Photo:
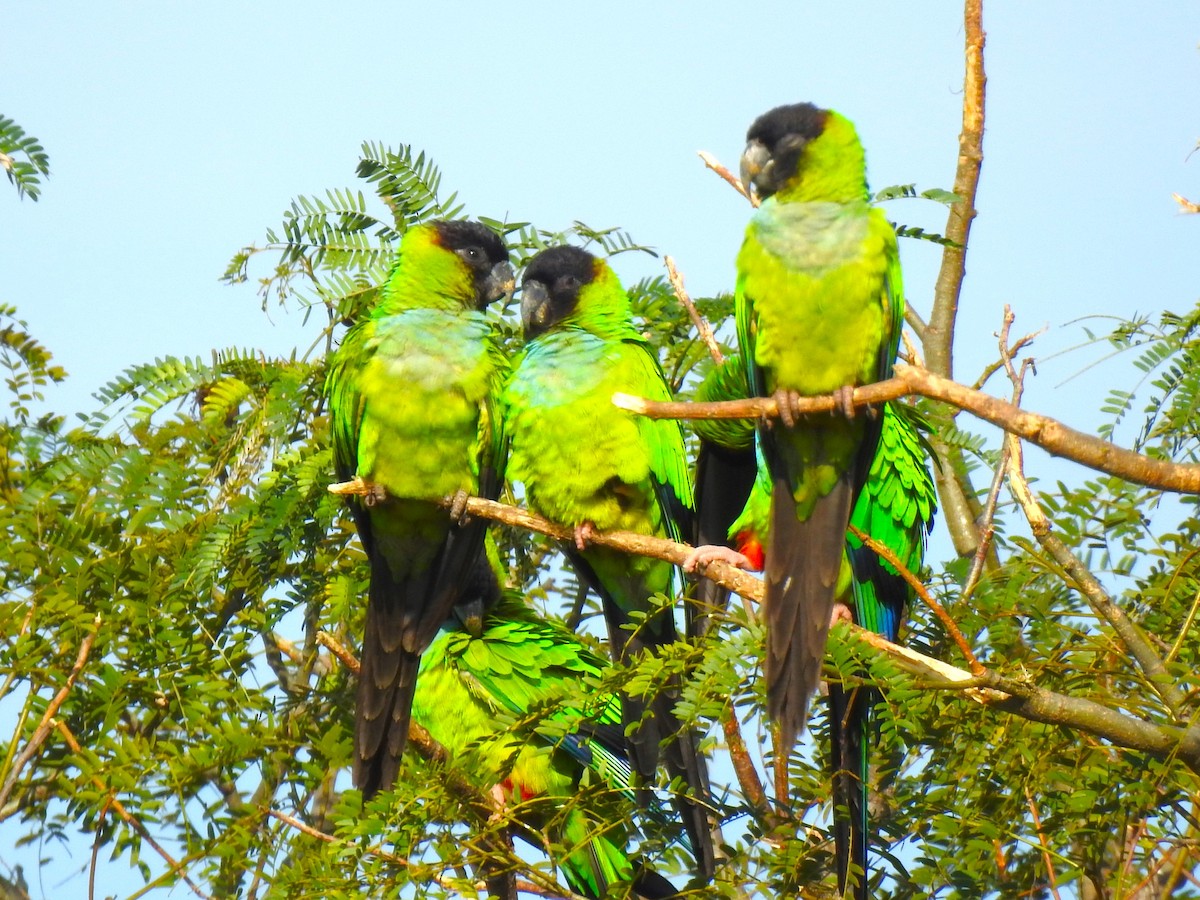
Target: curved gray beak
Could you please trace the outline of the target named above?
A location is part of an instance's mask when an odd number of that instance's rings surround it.
[[[758,178],[771,166],[771,160],[768,148],[759,141],[751,141],[746,147],[742,155],[740,165],[740,175],[742,183],[747,192],[751,192],[757,185]]]
[[[508,262],[504,261],[495,264],[483,284],[483,294],[481,298],[485,306],[514,291],[516,282],[514,270]]]
[[[482,633],[484,613],[484,602],[482,598],[477,596],[463,603],[458,604],[454,608],[455,615],[460,621],[467,632],[474,637],[479,637]]]
[[[527,280],[522,284],[521,317],[522,325],[527,340],[539,334],[548,327],[550,316],[550,295],[545,285],[535,280]]]

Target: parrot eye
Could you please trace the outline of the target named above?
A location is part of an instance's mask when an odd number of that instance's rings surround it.
[[[484,259],[484,254],[482,248],[472,246],[457,250],[458,254],[466,261],[471,264],[479,262]]]
[[[577,290],[581,283],[579,279],[573,275],[564,275],[559,278],[556,286],[559,291],[566,293],[571,293]]]

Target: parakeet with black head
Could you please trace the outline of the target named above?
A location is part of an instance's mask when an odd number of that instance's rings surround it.
[[[676,575],[672,564],[589,544],[590,531],[628,530],[677,540],[690,533],[692,490],[679,423],[635,416],[612,405],[615,391],[666,401],[671,394],[655,353],[633,325],[629,298],[608,263],[581,249],[562,245],[541,252],[528,265],[522,279],[522,317],[527,344],[505,393],[506,429],[511,439],[509,475],[524,486],[526,501],[533,511],[575,529],[576,540],[563,548],[583,580],[601,596],[614,656],[625,663],[677,641],[678,637],[671,606],[655,607],[651,600],[657,595],[676,597]],[[661,743],[668,771],[688,784],[691,794],[678,800],[702,877],[712,876],[714,860],[707,820],[708,787],[704,761],[692,732],[682,729],[672,709],[679,693],[676,679],[669,679],[653,697],[624,696],[623,705],[632,761],[644,784],[654,780]]]
[[[766,671],[769,713],[780,729],[780,754],[787,755],[804,726],[809,700],[817,686],[836,598],[847,593],[852,578],[844,544],[847,524],[875,454],[881,420],[876,412],[854,410],[848,399],[853,388],[889,377],[896,354],[904,308],[895,232],[881,211],[869,205],[863,150],[853,125],[840,114],[805,103],[779,107],[759,117],[749,130],[741,167],[743,182],[764,200],[750,221],[737,261],[736,308],[739,341],[751,394],[776,398],[782,417],[759,428],[759,439],[771,480],[770,529],[765,554]],[[797,416],[794,397],[836,394],[841,410],[831,415]]]
[[[457,603],[483,553],[487,525],[484,520],[469,521],[437,502],[445,497],[498,496],[503,478],[504,448],[502,422],[497,405],[509,365],[484,312],[488,304],[514,289],[514,275],[505,245],[497,233],[477,222],[438,220],[410,227],[404,234],[392,269],[371,312],[349,330],[329,361],[326,390],[329,399],[335,467],[340,480],[362,479],[369,492],[348,502],[370,566],[370,584],[356,707],[354,779],[366,797],[393,785],[405,744],[420,655]]]

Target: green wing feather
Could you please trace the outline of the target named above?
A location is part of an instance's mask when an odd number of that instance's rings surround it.
[[[615,746],[620,744],[620,704],[615,694],[588,694],[585,685],[603,676],[608,664],[565,627],[535,615],[518,595],[510,592],[487,614],[478,635],[469,634],[457,621],[447,622],[422,659],[412,716],[465,767],[483,791],[499,784],[514,815],[533,831],[547,831],[551,843],[564,849],[558,862],[571,889],[590,898],[612,897],[621,885],[632,885],[645,896],[665,896],[674,890],[660,877],[642,870],[628,857],[629,809],[621,806],[633,798],[630,766]],[[595,781],[609,790],[582,792],[582,784]]]

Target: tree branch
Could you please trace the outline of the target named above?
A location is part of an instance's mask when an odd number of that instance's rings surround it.
[[[670,283],[678,300],[687,312],[693,323],[699,336],[709,351],[711,357],[718,366],[725,360],[716,340],[712,328],[705,318],[701,315],[685,289],[683,279],[677,269],[673,258],[669,255],[664,257]]]
[[[760,205],[759,199],[749,193],[739,178],[723,165],[711,154],[706,151],[698,151],[698,155],[706,167],[714,172],[731,186],[755,207]]]
[[[1108,622],[1149,680],[1151,686],[1174,716],[1178,717],[1184,703],[1183,693],[1175,686],[1162,660],[1140,629],[1111,598],[1084,564],[1051,530],[1051,524],[1034,497],[1023,473],[1023,454],[1019,439],[1010,435],[1007,439],[1009,446],[1009,484],[1015,498],[1023,511],[1035,538],[1061,567],[1097,615]]]
[[[983,64],[984,34],[982,27],[982,0],[966,0],[964,11],[965,57],[962,122],[959,140],[959,153],[953,187],[958,200],[950,209],[944,234],[951,241],[943,247],[942,263],[935,283],[933,303],[928,321],[920,331],[929,369],[944,378],[954,378],[953,343],[971,224],[976,214],[975,202],[983,156],[982,144],[986,77]],[[956,551],[962,558],[976,554],[981,540],[976,524],[982,511],[977,500],[962,450],[933,435],[930,442],[942,463],[934,473],[944,518]]]
[[[925,369],[898,363],[893,379],[856,388],[853,392],[854,406],[871,405],[909,395],[918,395],[946,402],[1044,449],[1049,453],[1143,486],[1180,493],[1200,494],[1200,464],[1176,464],[1136,453],[1071,428],[1049,417],[1026,411],[1010,403],[941,377]],[[701,419],[778,417],[774,398],[758,398],[710,403],[656,402],[618,393],[612,400],[618,407],[654,418]],[[799,398],[797,409],[802,414],[827,413],[835,410],[838,402],[834,395]]]
[[[23,769],[37,753],[39,749],[55,726],[54,718],[73,687],[87,660],[101,624],[100,616],[96,616],[93,622],[92,630],[83,638],[74,664],[63,686],[55,693],[28,742],[13,764],[12,768],[0,789],[0,811],[5,807]]]
[[[1200,736],[1173,726],[1146,722],[1086,699],[1057,694],[1025,682],[1014,680],[983,667],[978,675],[890,642],[881,636],[848,623],[831,632],[835,641],[847,634],[888,656],[903,670],[935,688],[959,690],[977,702],[1035,721],[1056,724],[1099,737],[1124,748],[1145,752],[1161,759],[1176,755],[1192,769],[1200,774]],[[527,511],[481,498],[468,498],[466,506],[467,513],[547,535],[563,541],[573,540],[573,532]],[[595,544],[680,564],[691,552],[688,546],[663,539],[626,532],[596,532],[592,539]],[[763,589],[761,580],[716,560],[701,574],[754,602],[761,602]],[[443,504],[449,507],[453,498],[443,498]]]
[[[953,378],[952,345],[965,267],[971,225],[977,213],[975,203],[983,157],[982,139],[984,130],[986,77],[983,56],[985,36],[982,26],[982,0],[966,0],[964,9],[965,55],[966,61],[964,78],[962,124],[959,140],[959,154],[953,189],[958,201],[951,206],[944,234],[951,242],[943,246],[942,263],[935,284],[934,304],[926,329],[925,353],[930,370],[946,378]]]

